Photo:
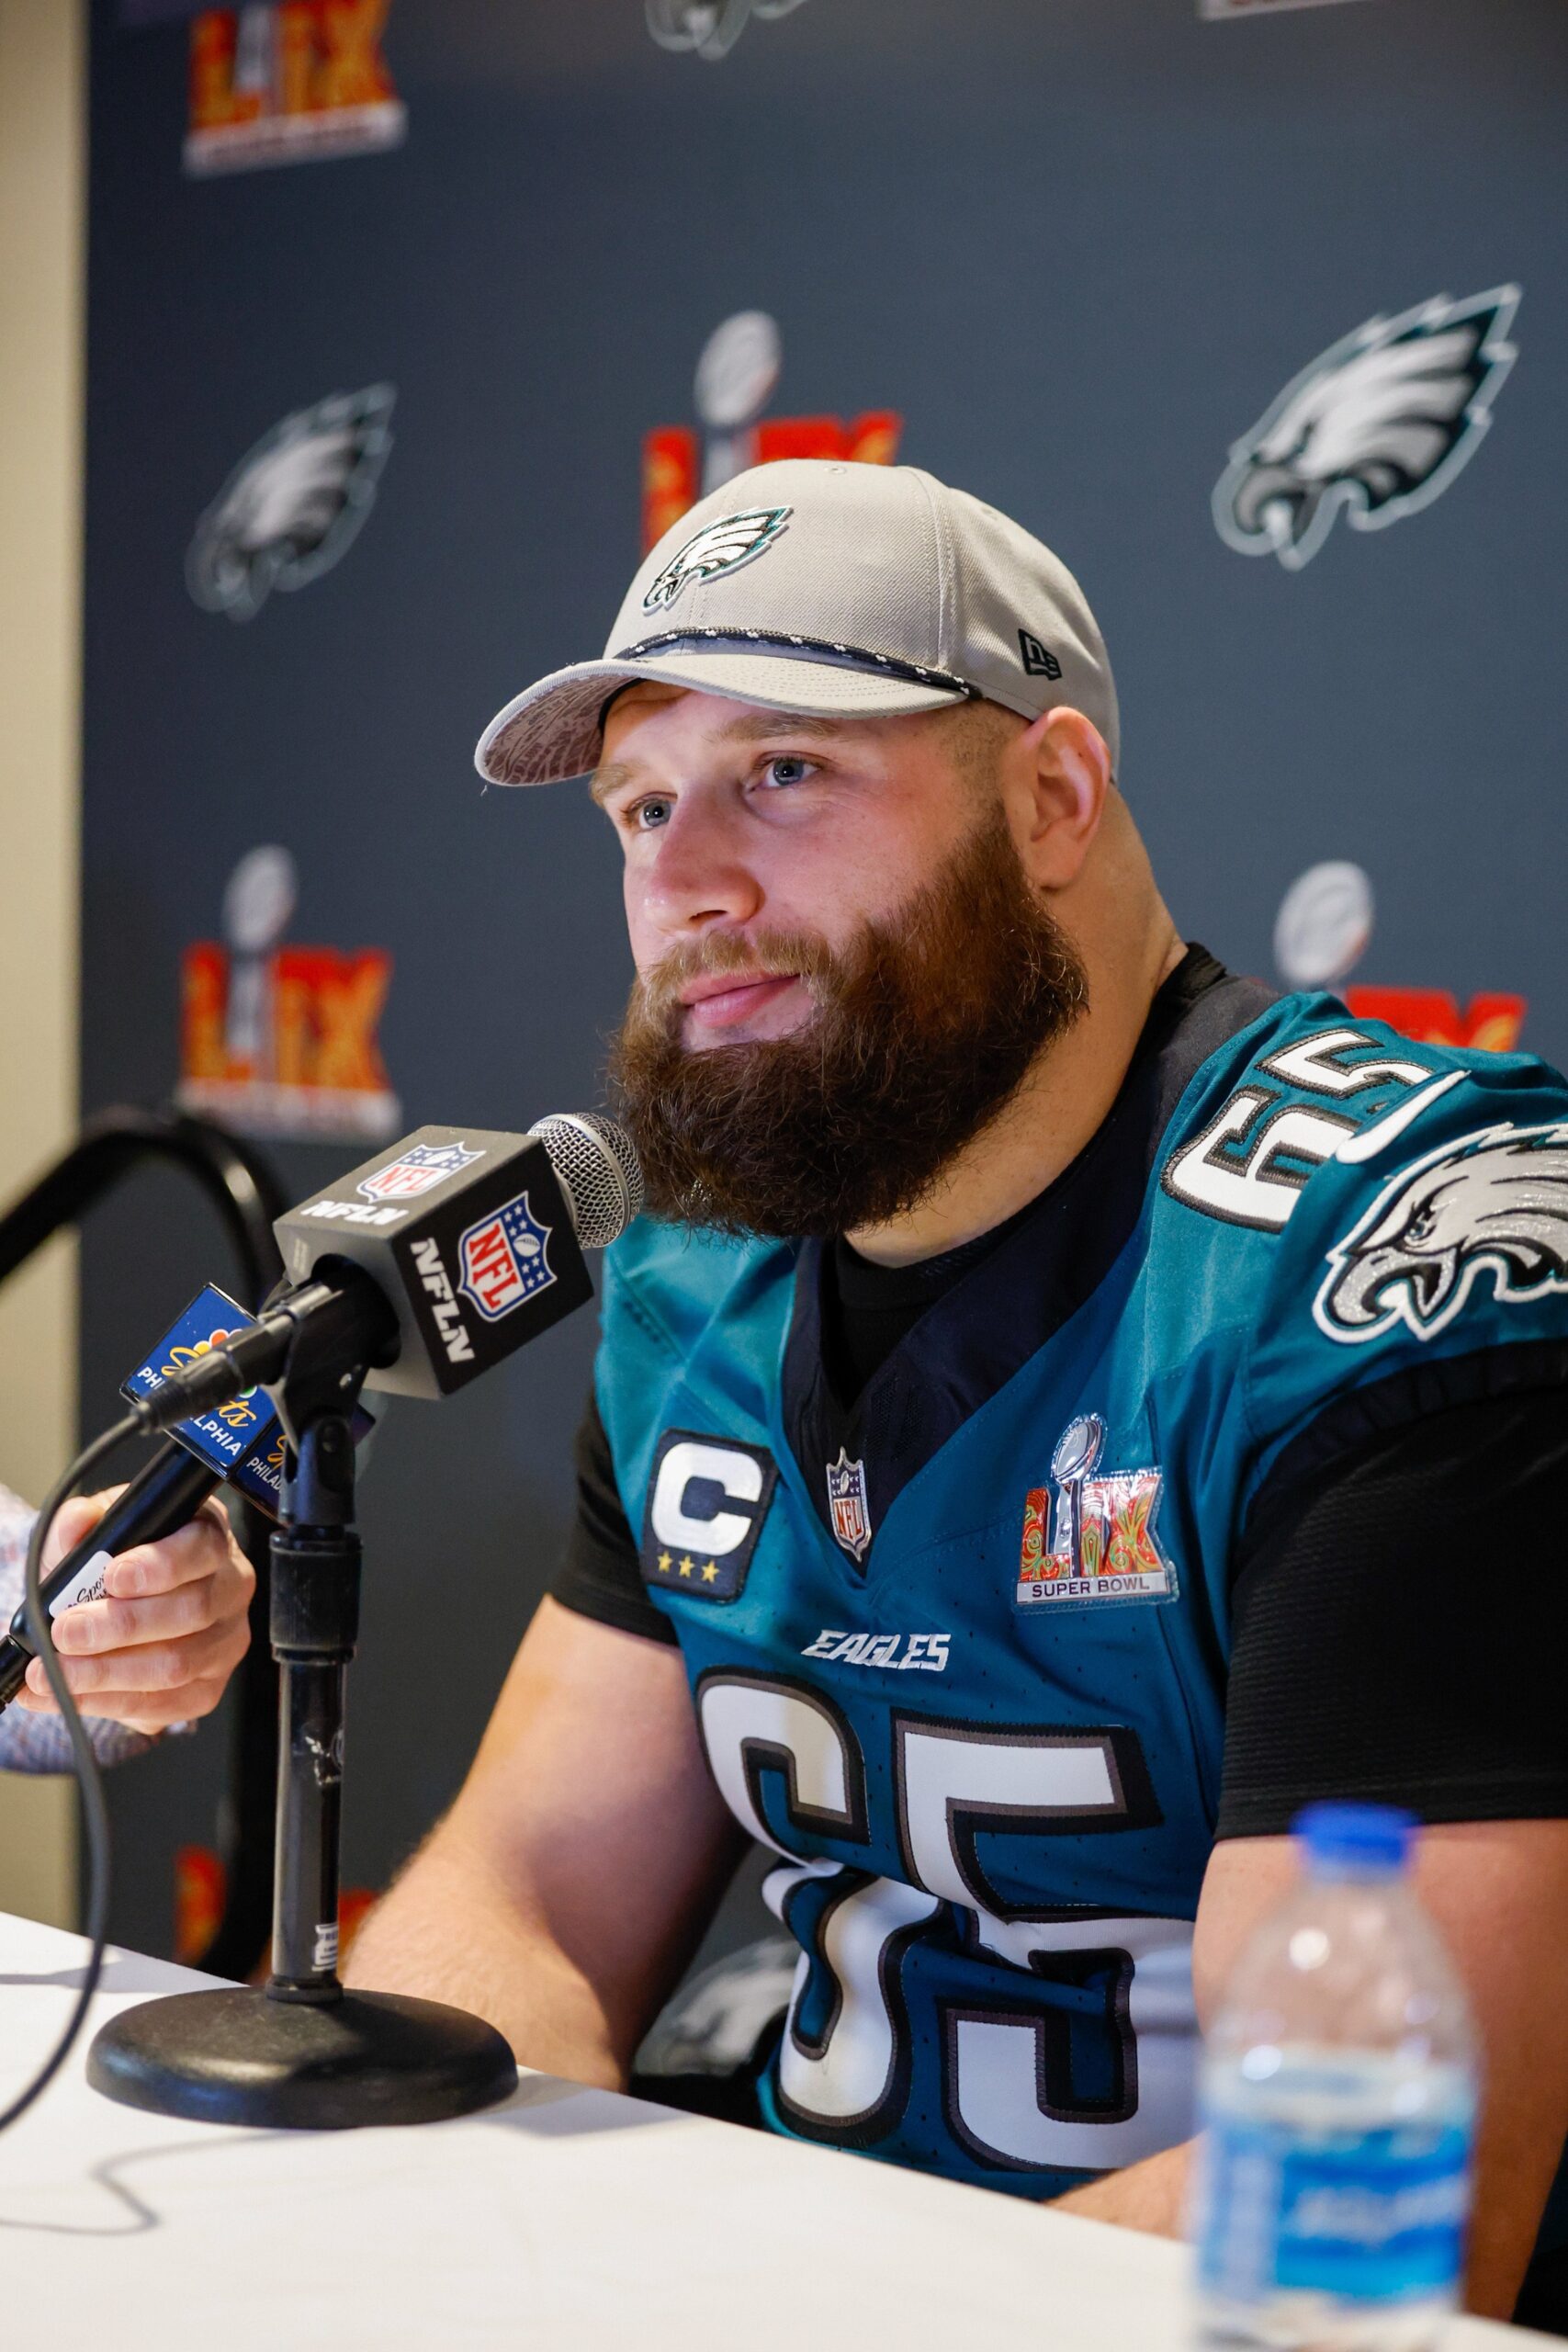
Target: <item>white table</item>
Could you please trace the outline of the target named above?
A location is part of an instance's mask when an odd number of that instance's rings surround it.
[[[0,2138],[4,2340],[20,2352],[402,2352],[534,2347],[551,2352],[946,2352],[971,2343],[1063,2352],[1176,2352],[1184,2343],[1184,2253],[1179,2246],[971,2189],[531,2075],[505,2107],[446,2125],[306,2135],[197,2125],[119,2108],[89,2090],[82,2072],[85,2035],[67,2070],[24,2120]],[[0,2106],[18,2087],[62,2023],[85,1951],[81,1939],[0,1915]],[[94,2016],[207,1980],[162,1962],[111,1951]],[[1462,2321],[1451,2328],[1453,2352],[1546,2344],[1534,2335]]]

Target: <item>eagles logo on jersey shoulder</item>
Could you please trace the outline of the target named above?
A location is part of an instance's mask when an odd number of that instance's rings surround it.
[[[1375,1340],[1402,1321],[1423,1341],[1444,1329],[1460,1311],[1478,1277],[1488,1272],[1499,1305],[1528,1301],[1568,1290],[1568,1125],[1555,1123],[1532,1128],[1499,1125],[1436,1149],[1397,1173],[1354,1227],[1327,1253],[1330,1271],[1314,1301],[1315,1319],[1329,1338],[1350,1345]]]
[[[187,584],[197,604],[241,621],[253,617],[274,587],[292,591],[318,577],[340,560],[370,511],[378,478],[392,442],[388,422],[396,397],[393,386],[378,383],[357,392],[333,395],[281,419],[246,455],[197,524],[186,562]]]
[[[687,585],[735,569],[761,554],[775,542],[792,511],[788,505],[740,511],[710,523],[682,544],[657,575],[643,598],[644,608],[649,612],[671,606]]]
[[[1437,298],[1392,319],[1373,318],[1320,355],[1286,387],[1250,432],[1235,444],[1213,498],[1216,526],[1228,546],[1250,556],[1273,553],[1291,571],[1303,567],[1322,547],[1341,510],[1358,531],[1382,528],[1431,503],[1470,460],[1489,425],[1491,407],[1517,354],[1507,336],[1521,296],[1517,286],[1504,286],[1462,301]]]

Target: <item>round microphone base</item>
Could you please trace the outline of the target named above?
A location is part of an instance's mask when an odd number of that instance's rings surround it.
[[[86,2077],[96,2090],[123,2105],[194,2120],[259,2127],[328,2130],[429,2122],[476,2111],[508,2097],[517,2086],[516,2063],[502,2036],[481,2019],[450,2007],[403,1996],[353,1991],[328,2004],[281,2002],[254,1988],[232,1987],[169,1996],[126,2009],[100,2029],[89,2049]]]

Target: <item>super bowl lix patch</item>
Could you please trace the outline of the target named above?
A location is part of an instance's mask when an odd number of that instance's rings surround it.
[[[1069,1425],[1053,1455],[1051,1476],[1056,1492],[1054,1510],[1051,1484],[1030,1491],[1026,1497],[1016,1601],[1021,1608],[1168,1600],[1178,1590],[1176,1567],[1158,1540],[1156,1524],[1164,1476],[1156,1466],[1093,1476],[1105,1439],[1105,1425],[1098,1415],[1088,1415]]]

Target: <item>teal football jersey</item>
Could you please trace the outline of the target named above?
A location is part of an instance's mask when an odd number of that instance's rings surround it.
[[[702,1237],[643,1220],[608,1254],[595,1391],[648,1591],[676,1629],[713,1777],[739,1823],[779,1859],[764,1892],[802,1950],[789,2016],[761,2086],[765,2118],[781,2132],[1038,2198],[1171,2146],[1190,2132],[1196,2032],[1190,1973],[1191,1927],[1214,1834],[1224,1746],[1230,1569],[1251,1501],[1284,1451],[1337,1401],[1418,1376],[1434,1402],[1481,1357],[1553,1343],[1568,1332],[1568,1088],[1538,1060],[1416,1046],[1323,994],[1269,998],[1196,952],[1160,998],[1114,1107],[1081,1156],[909,1332],[846,1411],[822,1369],[822,1248]]]

